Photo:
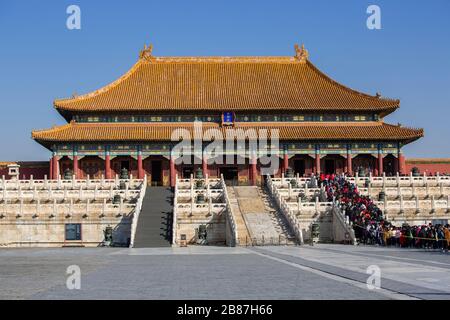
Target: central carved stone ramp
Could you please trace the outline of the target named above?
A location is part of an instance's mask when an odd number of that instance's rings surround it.
[[[274,207],[270,198],[266,192],[262,188],[254,186],[242,186],[238,187],[232,187],[238,204],[239,210],[245,222],[249,232],[250,239],[246,239],[247,244],[267,245],[276,244],[291,244],[295,243],[295,238],[290,231],[287,223],[278,211]]]
[[[135,248],[156,247],[170,247],[172,237],[171,233],[172,227],[173,199],[173,193],[170,188],[162,187],[148,187],[144,198],[141,212],[138,221],[134,245]]]
[[[250,234],[242,213],[239,206],[238,200],[235,192],[234,187],[227,186],[227,192],[230,204],[233,212],[239,239],[238,240],[239,245],[244,246],[250,242]]]

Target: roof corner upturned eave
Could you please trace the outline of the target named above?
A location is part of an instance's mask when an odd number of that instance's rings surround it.
[[[89,112],[89,110],[79,110],[75,107],[72,107],[73,103],[82,100],[88,99],[94,97],[111,89],[117,86],[136,72],[140,66],[148,60],[148,59],[141,57],[127,72],[114,81],[94,91],[81,95],[74,95],[70,98],[66,98],[54,99],[53,104],[54,108],[69,122],[72,118],[72,114],[81,111],[85,112]]]
[[[317,66],[308,59],[307,58],[306,62],[309,67],[316,73],[334,85],[341,88],[346,91],[350,93],[364,98],[373,101],[374,104],[380,104],[383,106],[378,107],[376,111],[382,118],[392,113],[397,110],[400,106],[400,99],[397,99],[382,97],[378,94],[374,96],[351,88],[337,81],[317,67]]]

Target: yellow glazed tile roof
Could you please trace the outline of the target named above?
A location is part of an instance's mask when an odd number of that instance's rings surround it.
[[[391,125],[380,122],[354,123],[307,123],[259,123],[255,124],[243,123],[236,123],[235,127],[243,130],[252,129],[258,135],[266,128],[270,138],[270,129],[278,129],[280,140],[391,140],[413,141],[423,136],[423,130]],[[193,136],[193,123],[91,123],[82,123],[72,122],[68,124],[50,129],[32,132],[32,138],[43,144],[51,142],[61,142],[118,141],[170,141],[173,133],[182,133],[185,129]],[[229,127],[222,127],[215,123],[203,123],[203,131],[213,128],[218,129],[225,138]]]
[[[346,87],[336,82],[317,69],[309,60],[292,57],[149,57],[145,58],[141,57],[138,61],[127,73],[111,84],[91,93],[68,99],[55,100],[54,105],[61,112],[103,112],[176,110],[213,110],[218,111],[259,110],[297,110],[326,111],[330,110],[353,111],[373,111],[387,113],[394,111],[399,105],[399,100],[386,99],[361,93]]]

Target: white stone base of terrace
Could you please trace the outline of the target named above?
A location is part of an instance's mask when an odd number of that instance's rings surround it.
[[[386,218],[396,226],[401,226],[404,222],[411,225],[436,224],[446,224],[450,219],[450,188],[448,184],[448,177],[444,176],[438,177],[410,177],[384,177],[386,185],[390,182],[393,185],[398,182],[396,186],[371,186],[383,181],[383,177],[370,177],[371,183],[368,187],[361,186],[357,188],[361,195],[370,196],[374,202],[383,212]],[[295,215],[298,221],[302,221],[300,227],[303,231],[306,224],[314,222],[314,218],[333,207],[333,202],[319,202],[317,196],[321,190],[317,188],[308,188],[304,178],[283,178],[272,178],[271,183],[281,200],[285,203],[287,208]],[[381,191],[385,192],[385,201],[378,201],[378,196]],[[298,187],[293,188],[290,183],[292,179],[296,180]],[[300,194],[306,196],[307,201],[301,201]],[[355,183],[356,178],[347,178],[350,182]],[[302,234],[305,238],[305,230]]]
[[[131,232],[132,216],[128,215],[119,219],[89,220],[81,219],[77,219],[53,221],[32,221],[4,223],[0,223],[0,247],[55,247],[72,246],[95,247],[101,246],[104,240],[104,232],[107,227],[113,227],[113,232],[114,246],[127,246],[130,242]],[[76,224],[81,224],[81,228],[82,236],[81,240],[69,241],[65,240],[65,227],[67,223]]]
[[[200,243],[199,234],[199,229],[201,225],[205,225],[207,234],[206,236],[207,244],[214,245],[221,245],[236,246],[238,237],[234,217],[227,193],[225,182],[223,178],[210,178],[207,176],[203,179],[180,179],[176,178],[174,198],[173,225],[172,233],[173,237],[172,242],[175,246]],[[197,197],[202,194],[206,202],[198,204]],[[202,187],[197,187],[198,181],[202,181]]]
[[[105,231],[108,227],[112,229],[112,246],[126,246],[133,241],[136,220],[140,212],[146,185],[146,180],[103,180],[23,180],[12,182],[4,180],[0,184],[0,247],[53,247],[72,246],[95,247],[104,245]],[[66,227],[70,224],[76,224],[80,231],[80,238],[70,241],[66,234]],[[125,183],[125,189],[120,189],[120,182]],[[118,202],[113,202],[113,197],[120,198]]]

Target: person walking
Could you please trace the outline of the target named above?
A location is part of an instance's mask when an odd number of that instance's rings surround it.
[[[444,236],[446,240],[444,243],[445,247],[446,246],[445,250],[447,253],[450,246],[450,225],[448,224],[447,224],[444,229]]]

